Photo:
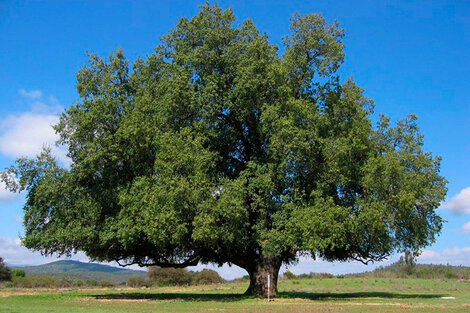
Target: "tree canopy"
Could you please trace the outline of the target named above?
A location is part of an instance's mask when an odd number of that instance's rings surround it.
[[[12,276],[11,269],[5,265],[2,257],[0,257],[0,281],[7,281],[11,280]]]
[[[193,19],[184,18],[163,38],[153,54],[130,63],[120,48],[106,60],[92,53],[87,64],[77,75],[80,100],[65,111],[55,129],[71,160],[71,166],[61,167],[46,148],[36,159],[20,159],[3,176],[11,190],[27,190],[24,210],[25,246],[46,254],[69,254],[81,250],[94,260],[163,267],[183,267],[200,263],[235,264],[247,270],[251,278],[249,293],[266,292],[266,275],[270,273],[274,294],[280,264],[295,262],[301,254],[331,260],[356,260],[365,262],[381,260],[395,252],[416,251],[432,243],[442,227],[442,219],[434,212],[446,194],[446,181],[439,173],[440,159],[423,150],[423,139],[413,114],[393,125],[385,115],[372,123],[374,104],[352,79],[341,80],[338,70],[344,59],[343,29],[337,23],[329,24],[320,14],[294,15],[288,35],[284,37],[282,49],[269,42],[267,35],[259,32],[250,19],[237,25],[233,11],[205,4]]]

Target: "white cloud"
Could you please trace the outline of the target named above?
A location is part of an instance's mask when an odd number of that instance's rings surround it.
[[[5,263],[22,266],[43,264],[51,262],[58,260],[57,256],[43,256],[38,252],[34,252],[22,246],[19,238],[4,237],[0,237],[0,256],[4,258]],[[80,261],[84,262],[88,262],[89,259],[82,253],[78,253],[75,255],[73,255],[71,259]],[[63,257],[62,259],[67,259]]]
[[[422,254],[418,257],[417,261],[420,263],[433,264],[448,264],[457,266],[461,265],[466,266],[470,266],[470,247],[466,247],[460,248],[456,247],[456,248],[445,249],[445,250],[439,252],[430,250],[424,250]]]
[[[58,116],[54,115],[38,114],[28,112],[17,115],[9,115],[0,125],[2,133],[0,137],[0,151],[4,154],[15,158],[25,156],[32,157],[42,150],[43,145],[53,145],[57,139],[57,135],[51,126],[58,122]]]
[[[0,202],[14,199],[18,197],[18,194],[16,193],[11,192],[5,188],[5,184],[4,182],[0,182]]]
[[[52,126],[58,123],[59,119],[59,113],[63,109],[55,103],[51,106],[39,101],[31,101],[32,110],[15,115],[10,115],[0,120],[0,153],[14,158],[23,157],[34,157],[41,151],[44,146],[51,147],[52,152],[58,159],[66,164],[70,164],[70,160],[66,157],[66,151],[62,148],[54,146],[58,138]],[[40,90],[26,91],[22,88],[19,93],[30,100],[36,100],[42,96]]]
[[[470,222],[468,222],[464,224],[462,228],[463,233],[468,234],[470,234]]]
[[[51,95],[50,97],[49,95],[49,102],[52,104],[57,104],[59,103],[58,99]]]
[[[443,204],[442,204],[441,208],[443,209],[447,209],[455,212],[462,213],[466,213],[470,214],[470,187],[468,187],[462,190],[461,190],[459,194],[455,196],[451,199]]]
[[[29,99],[40,99],[42,96],[42,91],[38,90],[34,90],[28,91],[24,89],[20,89],[19,91],[18,89],[19,94],[23,97]]]
[[[435,259],[439,257],[439,254],[437,252],[429,250],[424,250],[419,257],[419,260],[424,262],[427,261]]]
[[[76,253],[69,258],[65,257],[49,256],[42,256],[40,252],[34,252],[21,245],[21,241],[19,238],[3,237],[0,236],[0,256],[4,258],[5,263],[16,266],[22,266],[39,265],[65,259],[70,260],[74,260],[87,263],[91,261],[84,253],[80,252]],[[122,268],[115,262],[101,262],[101,264]],[[146,270],[136,265],[125,267],[129,269],[140,270]]]

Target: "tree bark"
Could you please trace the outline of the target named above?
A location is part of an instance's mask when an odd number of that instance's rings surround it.
[[[270,277],[270,295],[274,296],[278,294],[277,284],[279,271],[282,263],[281,259],[276,257],[261,257],[255,260],[253,264],[250,268],[246,269],[248,271],[250,278],[250,285],[244,294],[251,295],[268,295],[268,274]]]

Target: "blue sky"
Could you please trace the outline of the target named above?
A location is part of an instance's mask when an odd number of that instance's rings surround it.
[[[346,60],[340,71],[343,79],[351,77],[366,90],[365,94],[375,101],[377,113],[385,113],[395,121],[411,113],[417,114],[422,132],[425,137],[425,149],[443,157],[441,172],[448,180],[448,198],[438,213],[447,220],[441,235],[433,246],[426,248],[419,262],[470,265],[470,79],[470,1],[444,1],[270,1],[217,1],[222,8],[232,7],[239,21],[250,17],[261,32],[266,32],[272,42],[280,45],[282,38],[288,31],[291,16],[294,12],[307,13],[321,12],[329,22],[337,20],[345,30]],[[55,123],[60,112],[79,99],[75,88],[77,71],[87,62],[86,51],[95,52],[104,57],[120,46],[131,60],[152,53],[161,36],[167,33],[181,17],[195,15],[202,1],[14,1],[2,0],[0,7],[0,170],[12,164],[17,157],[34,155],[44,143],[51,144],[56,139],[49,125]],[[18,236],[22,233],[21,219],[24,196],[15,196],[0,188],[0,254],[7,262],[17,264],[36,264],[50,261],[19,246]],[[325,271],[340,273],[369,269],[355,263],[335,263],[304,261],[291,268],[295,272]],[[219,270],[227,278],[243,274],[242,270],[225,267]],[[56,148],[55,152],[65,163],[64,151]],[[86,260],[85,256],[78,254],[76,258]]]

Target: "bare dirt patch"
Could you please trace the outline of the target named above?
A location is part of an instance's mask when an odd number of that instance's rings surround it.
[[[15,296],[33,295],[40,294],[40,292],[34,291],[8,291],[4,292],[0,292],[0,297]]]
[[[80,298],[76,299],[76,301],[81,302],[93,302],[112,303],[130,303],[149,302],[152,300],[150,299],[102,299],[92,298],[86,297],[88,298]]]

